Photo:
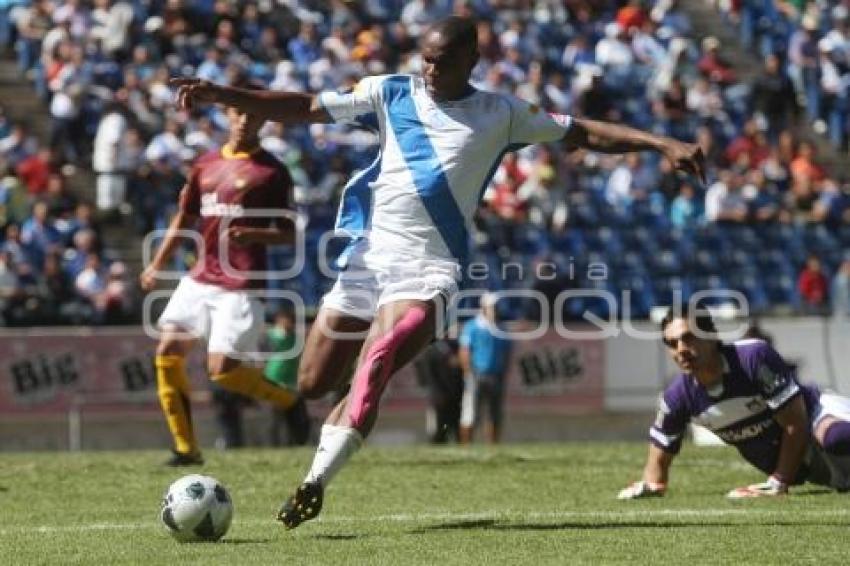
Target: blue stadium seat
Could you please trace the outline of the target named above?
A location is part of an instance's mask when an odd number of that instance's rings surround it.
[[[769,299],[766,291],[762,283],[760,275],[756,272],[751,271],[735,274],[730,277],[729,282],[731,288],[742,293],[746,298],[749,304],[749,311],[752,313],[763,313],[769,306]]]
[[[651,231],[647,227],[638,226],[621,231],[620,236],[626,250],[643,253],[648,252],[652,253],[658,246],[658,241],[654,237]]]
[[[610,256],[615,256],[623,253],[623,245],[619,237],[618,232],[609,227],[603,227],[595,230],[586,230],[584,233],[587,246],[589,251],[600,252]]]
[[[681,259],[675,250],[662,250],[648,257],[644,257],[653,275],[662,276],[674,276],[683,274],[684,268]]]
[[[587,251],[587,247],[584,236],[584,230],[578,229],[571,229],[559,234],[552,235],[552,248],[554,253],[561,253],[573,256],[584,255]]]
[[[724,233],[731,249],[744,251],[750,254],[756,254],[764,249],[764,242],[757,230],[749,226],[732,226],[727,228]]]
[[[628,251],[623,254],[613,257],[611,266],[618,275],[623,276],[646,275],[647,271],[646,265],[641,254],[635,251]]]
[[[808,251],[819,255],[825,253],[832,252],[840,249],[841,245],[839,241],[824,224],[815,224],[806,226],[803,231],[803,241],[807,250]]]
[[[804,247],[799,230],[795,226],[782,223],[775,223],[761,227],[760,233],[768,249],[788,250],[794,248],[800,249]]]
[[[592,289],[606,292],[608,297],[614,297],[614,307],[617,312],[612,312],[610,302],[603,297],[589,296],[581,297],[578,317],[582,319],[582,314],[588,312],[593,314],[604,320],[609,320],[611,316],[620,311],[619,305],[620,299],[618,292],[614,288],[610,279],[606,280],[594,280],[583,278],[581,284],[582,289]]]
[[[836,231],[836,236],[839,240],[842,247],[846,249],[850,249],[850,226],[842,226]]]
[[[722,253],[726,251],[728,247],[728,243],[725,237],[722,228],[714,224],[709,223],[699,227],[691,233],[691,238],[697,249],[711,249],[718,253]]]
[[[780,305],[790,307],[797,309],[800,307],[800,299],[796,288],[795,279],[789,276],[784,275],[779,277],[769,277],[764,280],[765,291],[768,299],[772,305],[776,306]]]
[[[620,306],[620,314],[622,318],[627,318],[644,319],[648,317],[650,309],[655,303],[655,297],[652,288],[651,282],[647,276],[635,274],[617,278],[614,282]]]
[[[794,272],[793,266],[787,254],[780,250],[777,249],[773,250],[766,250],[756,256],[756,264],[759,270],[763,273],[765,278],[771,276],[782,275],[793,276]]]
[[[731,271],[740,270],[752,267],[756,265],[756,254],[743,249],[737,249],[733,247],[723,255],[721,262],[724,270]]]
[[[718,274],[710,275],[693,278],[693,292],[709,291],[712,293],[702,300],[708,306],[716,306],[727,302],[724,294],[730,288],[725,278]]]
[[[653,277],[652,281],[655,304],[665,306],[674,304],[689,299],[692,293],[692,288],[688,279],[678,276],[670,276],[668,277]]]
[[[652,236],[656,243],[656,249],[665,250],[673,250],[680,256],[690,245],[690,239],[688,234],[684,231],[679,229],[672,228],[670,229],[652,229]]]
[[[717,273],[721,270],[721,264],[717,253],[710,249],[700,249],[692,256],[691,267],[694,274],[700,276],[704,276]]]
[[[518,225],[515,234],[515,242],[518,251],[526,255],[539,255],[548,252],[551,248],[551,243],[549,235],[547,231],[535,226],[527,225]]]

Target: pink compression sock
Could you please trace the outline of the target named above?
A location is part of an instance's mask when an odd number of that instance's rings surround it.
[[[417,306],[409,309],[390,331],[372,344],[363,363],[355,374],[349,400],[349,416],[352,427],[358,429],[364,424],[368,415],[374,410],[391,375],[394,359],[398,349],[426,319],[427,313],[425,308]]]

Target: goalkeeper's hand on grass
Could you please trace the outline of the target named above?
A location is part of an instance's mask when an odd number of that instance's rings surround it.
[[[620,500],[626,500],[646,498],[657,497],[663,496],[666,490],[666,484],[642,481],[637,481],[620,491],[617,497]]]
[[[787,494],[788,490],[788,485],[774,476],[770,476],[765,482],[738,488],[732,490],[727,494],[727,498],[732,499],[739,499],[774,496]]]

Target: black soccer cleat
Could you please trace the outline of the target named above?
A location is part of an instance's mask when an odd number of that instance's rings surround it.
[[[189,453],[183,453],[172,450],[172,455],[164,464],[171,467],[178,467],[198,465],[203,465],[204,461],[200,453],[193,454]]]
[[[315,518],[321,510],[323,501],[323,489],[320,483],[316,482],[305,482],[298,487],[296,491],[283,505],[278,514],[277,519],[282,522],[287,529],[293,529],[305,521]]]

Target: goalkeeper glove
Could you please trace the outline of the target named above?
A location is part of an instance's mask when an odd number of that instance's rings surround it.
[[[782,495],[788,493],[788,485],[775,475],[771,475],[765,482],[751,485],[734,489],[727,494],[727,498],[732,499],[740,499]]]
[[[620,491],[617,498],[621,500],[627,500],[643,498],[658,497],[663,496],[666,490],[666,484],[653,482],[637,481]]]

